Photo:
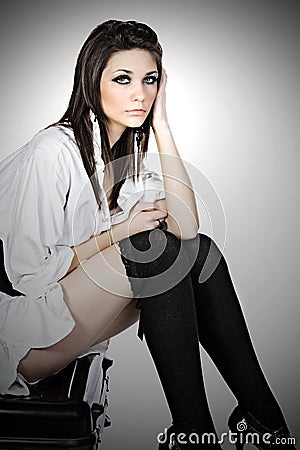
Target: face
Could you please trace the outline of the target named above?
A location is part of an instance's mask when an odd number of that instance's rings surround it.
[[[142,125],[150,111],[157,93],[157,83],[158,73],[155,60],[151,53],[145,50],[137,49],[121,51],[113,54],[104,70],[101,78],[100,87],[102,106],[104,112],[108,119],[109,133],[117,140],[124,131],[126,127],[138,127]]]

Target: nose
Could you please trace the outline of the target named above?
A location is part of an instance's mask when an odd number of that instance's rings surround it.
[[[138,101],[142,102],[144,100],[145,96],[144,91],[144,87],[142,83],[135,83],[133,86],[131,98],[132,98],[132,101]]]

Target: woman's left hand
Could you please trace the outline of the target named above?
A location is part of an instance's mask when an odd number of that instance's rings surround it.
[[[155,132],[159,127],[163,127],[168,126],[168,122],[166,108],[166,91],[167,75],[165,69],[162,69],[162,74],[159,89],[155,101],[153,109],[152,127]]]

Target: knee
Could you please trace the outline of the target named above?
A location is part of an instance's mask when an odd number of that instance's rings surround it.
[[[192,267],[184,245],[184,241],[180,240],[172,233],[166,230],[154,229],[156,230],[146,231],[133,235],[126,239],[126,242],[119,242],[123,261],[130,280],[132,289],[134,296],[142,299],[156,296],[168,291],[179,284],[189,274]]]
[[[124,240],[119,242],[121,253],[134,268],[139,274],[138,276],[150,276],[165,270],[173,264],[179,256],[182,258],[182,241],[169,231],[165,230],[153,229],[155,230],[148,230],[135,234]]]
[[[32,383],[33,383],[39,380],[39,378],[35,372],[35,371],[31,365],[29,364],[27,364],[27,360],[26,357],[20,361],[18,365],[17,372],[21,374],[25,379],[27,382]]]
[[[172,233],[166,230],[161,230],[156,228],[152,230],[146,230],[136,234],[132,235],[128,238],[132,244],[137,250],[142,251],[147,251],[153,245],[158,245],[165,240],[165,247],[170,247],[170,246],[174,248],[180,246],[180,240]]]

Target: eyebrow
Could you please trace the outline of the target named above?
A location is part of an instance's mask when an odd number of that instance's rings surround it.
[[[133,72],[129,70],[125,69],[118,69],[112,73],[115,73],[119,71],[122,71],[129,74],[133,74]],[[147,72],[146,75],[150,75],[156,73],[158,74],[158,71],[156,70],[152,70],[154,71]]]

